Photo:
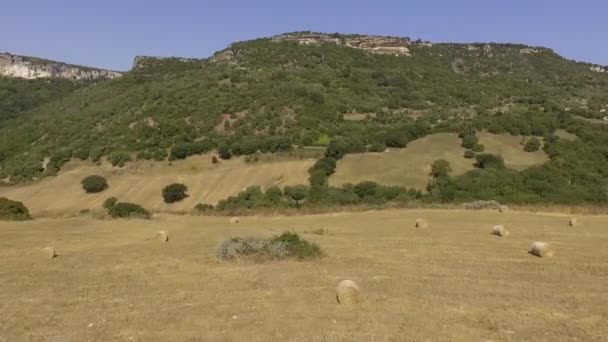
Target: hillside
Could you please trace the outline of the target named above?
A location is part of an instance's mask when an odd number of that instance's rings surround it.
[[[110,82],[103,82],[34,106],[26,106],[9,120],[0,121],[0,177],[11,183],[24,182],[54,174],[72,158],[95,161],[106,160],[117,166],[136,160],[174,160],[215,150],[223,157],[289,150],[296,146],[324,146],[333,141],[347,153],[405,147],[410,142],[433,133],[487,130],[492,133],[544,137],[544,149],[551,161],[535,168],[522,170],[473,170],[447,183],[437,182],[435,192],[443,200],[496,197],[512,201],[606,201],[608,192],[591,185],[607,183],[605,172],[607,164],[604,143],[608,138],[605,128],[574,120],[575,116],[599,118],[606,109],[608,76],[589,64],[567,60],[547,48],[508,44],[436,44],[403,38],[301,32],[233,44],[208,59],[152,58],[138,57],[133,70]],[[558,141],[554,133],[559,128],[579,137],[574,141]],[[538,177],[534,172],[544,174],[542,181],[527,179]],[[477,189],[491,184],[492,191]],[[497,179],[508,184],[496,187]]]

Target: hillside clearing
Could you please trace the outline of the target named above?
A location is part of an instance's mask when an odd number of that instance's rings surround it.
[[[431,163],[438,159],[444,159],[451,163],[452,175],[459,175],[473,169],[474,160],[463,158],[465,149],[460,146],[461,140],[456,134],[444,133],[438,133],[410,142],[405,149],[390,149],[389,152],[353,154],[346,155],[342,160],[338,161],[336,173],[330,177],[331,185],[338,186],[347,183],[356,183],[369,180],[388,185],[400,185],[408,187],[413,187],[423,190],[428,182]],[[518,170],[522,170],[528,167],[541,164],[548,160],[544,152],[540,151],[530,153],[523,151],[523,147],[520,143],[522,136],[498,135],[482,132],[478,134],[481,144],[485,145],[487,153],[499,154],[503,156],[508,167]]]
[[[6,197],[23,202],[34,216],[47,215],[73,215],[84,209],[99,210],[104,200],[113,196],[121,200],[137,203],[150,210],[175,212],[191,210],[197,203],[214,204],[220,200],[236,194],[248,186],[256,185],[266,188],[273,185],[281,186],[307,183],[308,175],[307,169],[314,164],[315,159],[293,160],[286,160],[271,162],[245,163],[242,157],[212,165],[210,154],[188,158],[182,161],[166,162],[138,162],[129,164],[122,170],[105,165],[99,166],[88,163],[74,162],[68,166],[55,177],[49,177],[35,183],[20,186],[0,187],[0,197]],[[188,188],[189,197],[180,202],[172,204],[164,203],[160,191],[167,185],[174,182],[184,183]],[[83,178],[92,174],[99,174],[108,180],[109,187],[106,191],[95,194],[85,194],[80,183]]]
[[[7,340],[132,340],[136,341],[237,340],[267,341],[279,335],[281,340],[340,340],[521,341],[602,341],[608,333],[604,320],[607,316],[608,266],[606,216],[579,216],[580,227],[567,227],[569,216],[514,212],[443,210],[393,210],[374,212],[285,217],[245,217],[240,225],[231,225],[225,217],[161,216],[152,221],[99,221],[83,218],[12,223],[0,222],[0,303],[3,313],[0,317],[1,337]],[[218,263],[214,252],[223,240],[237,236],[273,236],[290,229],[319,244],[327,256],[312,262],[283,261],[268,263]],[[361,287],[361,303],[353,308],[337,304],[335,287],[342,279],[352,279]],[[549,241],[558,251],[552,259],[542,259],[527,254],[531,241]],[[492,226],[499,223],[510,229],[511,236],[500,238],[489,235]],[[420,230],[411,227],[418,216],[430,221],[430,229]],[[41,247],[52,245],[58,255],[55,259],[43,258]],[[172,234],[168,243],[153,239],[160,228]],[[321,227],[329,229],[323,236],[303,232]]]

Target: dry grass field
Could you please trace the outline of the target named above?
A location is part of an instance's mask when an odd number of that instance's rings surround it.
[[[579,227],[568,227],[568,216],[542,213],[413,209],[282,217],[243,217],[240,224],[230,224],[226,217],[157,216],[153,221],[98,221],[85,217],[57,220],[45,219],[20,223],[0,222],[0,341],[398,341],[605,341],[608,334],[608,216],[579,216]],[[290,229],[319,244],[327,255],[321,259],[307,262],[233,263],[217,262],[214,251],[224,239],[236,236],[270,236]],[[362,302],[354,307],[336,304],[335,287],[341,279],[353,279],[361,286]],[[536,258],[526,252],[535,239],[553,243],[558,253],[551,259]],[[512,235],[502,238],[489,235],[494,224],[504,224]],[[165,244],[151,238],[160,229],[170,231],[170,240]],[[43,257],[41,248],[54,245],[59,256],[50,260]],[[412,227],[417,217],[428,219],[430,227],[425,230]],[[323,227],[329,232],[324,235],[305,233]]]
[[[430,166],[436,159],[444,159],[450,162],[454,175],[460,175],[473,168],[474,160],[463,158],[465,149],[460,146],[461,140],[456,134],[438,133],[410,142],[405,149],[392,149],[388,152],[376,153],[348,154],[337,163],[336,173],[330,177],[330,184],[337,186],[347,183],[355,184],[362,181],[369,180],[388,185],[401,185],[424,190],[429,179]],[[546,162],[548,158],[543,151],[530,153],[523,151],[523,146],[520,144],[522,137],[506,135],[496,135],[485,132],[478,133],[480,142],[486,146],[486,153],[501,154],[507,167],[519,170]]]
[[[220,200],[236,194],[248,186],[258,185],[264,188],[274,185],[282,186],[308,183],[308,170],[314,163],[315,159],[269,161],[257,163],[245,163],[243,158],[224,161],[217,165],[212,165],[210,155],[192,157],[182,161],[166,162],[141,162],[131,163],[121,169],[105,165],[96,165],[80,162],[71,162],[55,177],[49,177],[35,183],[23,186],[0,187],[0,196],[23,202],[34,216],[73,215],[84,209],[100,209],[104,200],[109,197],[114,196],[123,201],[135,202],[151,210],[168,212],[185,211],[192,209],[197,203],[215,204]],[[174,181],[188,185],[190,196],[181,202],[169,205],[162,202],[161,189]],[[85,194],[80,181],[90,174],[98,174],[108,179],[109,189],[99,194]]]

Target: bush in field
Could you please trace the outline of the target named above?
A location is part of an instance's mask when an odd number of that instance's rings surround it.
[[[148,219],[151,217],[151,213],[147,210],[137,204],[126,202],[118,202],[113,206],[109,209],[109,213],[112,218],[137,218]]]
[[[98,193],[103,191],[108,188],[108,184],[106,179],[100,176],[96,175],[92,175],[84,178],[81,182],[82,186],[86,193]]]
[[[289,186],[285,187],[283,191],[286,196],[288,196],[295,201],[296,205],[300,206],[300,202],[306,198],[308,194],[308,187],[307,187],[303,185],[296,185],[294,186]]]
[[[438,159],[433,162],[431,166],[431,170],[430,175],[434,178],[443,177],[449,175],[449,174],[452,170],[450,165],[448,161],[443,159]]]
[[[485,150],[485,145],[481,144],[477,143],[479,144],[474,145],[472,148],[473,151],[476,152],[484,152]]]
[[[22,221],[31,219],[28,209],[22,203],[18,201],[13,201],[3,197],[0,197],[0,220],[15,221]]]
[[[251,238],[233,238],[222,243],[218,249],[216,254],[219,259],[228,261],[242,259],[250,259],[255,261],[276,260],[291,258],[300,259],[300,260],[320,257],[322,253],[318,245],[307,241],[301,238],[298,234],[291,232],[286,232],[271,239]]]
[[[187,193],[186,193],[188,189],[186,185],[178,183],[174,183],[165,187],[162,191],[162,195],[165,203],[174,203],[182,200],[188,197]]]
[[[534,137],[533,137],[527,141],[524,147],[524,151],[529,152],[534,152],[539,150],[541,146],[542,145],[540,140],[538,138]]]
[[[131,161],[131,157],[129,153],[124,151],[115,151],[108,156],[108,160],[112,165],[113,166],[123,167],[127,162]]]
[[[214,208],[214,206],[210,204],[208,204],[198,203],[194,208],[194,210],[200,213],[212,211]]]
[[[118,201],[116,197],[112,197],[108,198],[104,201],[103,206],[104,209],[109,210],[113,207],[115,206]]]
[[[504,169],[505,167],[504,161],[503,157],[499,155],[487,154],[477,154],[476,157],[476,161],[475,166],[479,168],[489,168]]]
[[[474,147],[478,144],[478,140],[477,136],[473,135],[466,135],[462,138],[462,142],[461,146],[468,149],[472,149]]]
[[[474,151],[470,150],[466,150],[464,153],[464,158],[471,159],[475,158],[476,154]]]

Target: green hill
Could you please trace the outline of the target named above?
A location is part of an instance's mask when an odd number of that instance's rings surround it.
[[[521,171],[475,169],[446,183],[438,182],[430,193],[444,200],[494,197],[522,201],[552,200],[567,201],[605,201],[608,195],[592,184],[606,184],[606,129],[576,120],[574,116],[597,117],[607,102],[608,75],[591,71],[590,65],[564,59],[549,49],[509,44],[429,44],[424,42],[379,37],[312,34],[307,32],[237,43],[207,59],[198,60],[139,58],[135,69],[118,79],[86,87],[54,100],[52,95],[20,107],[9,105],[7,119],[0,121],[0,177],[19,182],[56,173],[70,158],[97,160],[104,157],[117,166],[134,159],[179,159],[217,149],[221,157],[287,150],[297,146],[326,145],[331,141],[346,153],[406,146],[408,142],[438,132],[470,133],[484,129],[492,133],[544,137],[544,150],[551,159],[544,165]],[[579,137],[574,141],[564,141],[553,135],[557,129],[565,129]]]

